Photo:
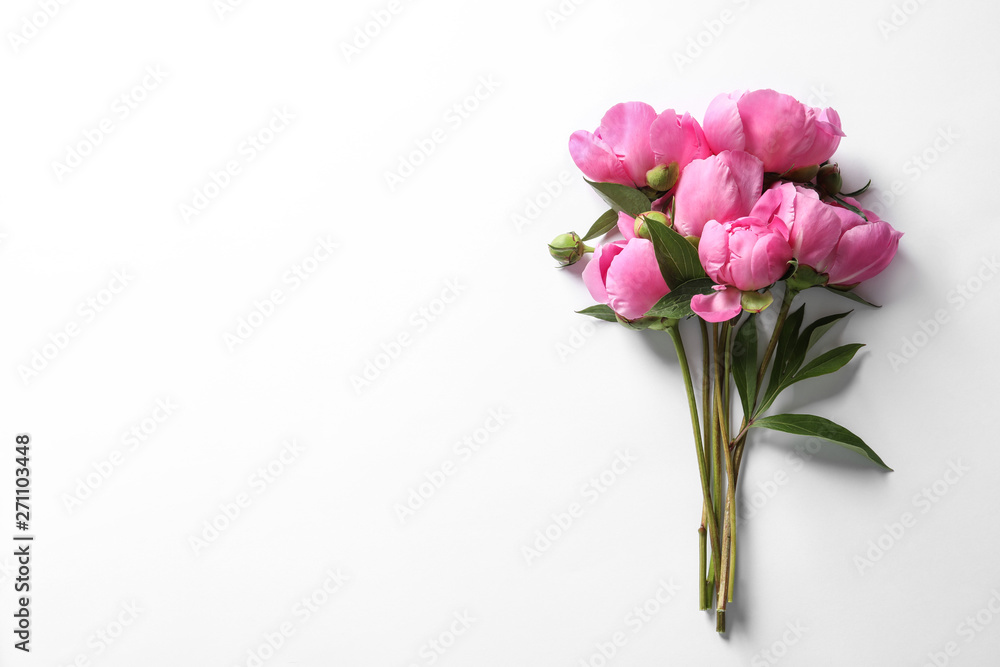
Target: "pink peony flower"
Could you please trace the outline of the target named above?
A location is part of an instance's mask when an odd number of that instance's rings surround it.
[[[681,170],[694,159],[709,156],[711,152],[701,126],[688,113],[681,116],[669,109],[658,115],[647,103],[629,102],[616,105],[605,114],[600,126],[595,132],[577,131],[570,137],[569,149],[574,162],[589,179],[596,182],[615,183],[632,187],[648,186],[647,173],[658,165],[667,165],[676,162]]]
[[[790,183],[786,182],[775,185],[766,191],[749,214],[764,221],[779,220],[787,226],[790,245],[795,259],[801,264],[811,267],[820,273],[825,273],[835,258],[837,246],[842,230],[842,223],[837,211],[845,209],[823,202],[816,191]]]
[[[784,173],[792,169],[817,165],[829,159],[837,149],[843,133],[839,116],[835,110],[809,107],[789,96],[772,90],[758,90],[750,92],[739,91],[718,96],[711,102],[705,115],[704,130],[709,143],[714,152],[729,150],[744,150],[761,159],[766,172]]]
[[[741,151],[725,151],[717,155],[693,161],[686,168],[684,177],[677,186],[673,226],[681,235],[700,237],[708,220],[727,222],[748,215],[761,195],[764,170],[761,161],[748,153]]]
[[[595,301],[608,305],[621,316],[630,320],[640,318],[669,291],[658,266],[651,241],[636,237],[632,231],[627,240],[602,244],[595,249],[593,257],[583,271],[583,280]],[[624,230],[626,226],[622,220],[619,225]]]
[[[792,249],[787,240],[788,230],[780,220],[775,219],[768,222],[752,217],[743,217],[731,222],[722,223],[712,220],[706,224],[699,243],[699,257],[707,274],[717,285],[713,294],[694,296],[691,303],[692,310],[708,322],[723,322],[741,313],[741,292],[758,290],[769,286],[782,277],[792,256]]]
[[[832,206],[841,223],[841,233],[836,252],[836,256],[828,270],[829,285],[845,287],[852,286],[876,276],[889,265],[897,252],[899,241],[903,234],[895,229],[887,222],[881,219],[873,212],[863,209],[868,221],[846,208],[839,206]],[[844,198],[847,202],[861,209],[860,204],[852,198]]]

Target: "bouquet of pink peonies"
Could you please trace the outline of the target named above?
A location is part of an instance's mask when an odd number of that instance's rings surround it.
[[[658,113],[646,103],[620,103],[608,111],[596,132],[576,131],[569,140],[570,155],[609,208],[582,237],[574,232],[560,235],[549,246],[550,254],[565,267],[593,253],[581,276],[596,305],[577,312],[634,329],[667,331],[675,345],[686,389],[703,496],[699,538],[699,608],[716,608],[718,632],[725,632],[727,604],[732,601],[736,546],[736,490],[748,434],[755,427],[820,438],[849,448],[889,471],[879,456],[855,433],[827,419],[809,414],[766,414],[780,393],[798,382],[837,371],[851,361],[862,344],[843,345],[817,355],[811,352],[827,331],[850,311],[805,322],[804,306],[790,310],[797,295],[816,286],[870,306],[852,289],[885,269],[895,255],[902,234],[854,199],[869,186],[845,195],[838,166],[829,162],[844,135],[837,111],[810,107],[770,89],[719,95],[710,103],[702,126],[690,114]],[[700,412],[681,331],[684,320],[700,331],[703,353]],[[764,332],[756,314],[773,305],[775,288],[781,285],[781,299],[772,332]],[[622,237],[590,247],[585,242],[616,232]],[[743,415],[734,418],[731,401],[734,396]]]

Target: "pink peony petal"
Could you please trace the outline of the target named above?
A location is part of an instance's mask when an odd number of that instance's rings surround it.
[[[578,131],[571,136],[569,142],[569,149],[572,159],[585,176],[592,181],[599,182],[613,183],[630,186],[635,185],[611,147],[604,141],[590,132]]]
[[[611,243],[603,244],[596,247],[593,256],[584,269],[582,275],[584,283],[591,295],[598,303],[607,304],[609,300],[605,284],[607,273],[613,259],[621,252],[625,245],[624,241],[617,241]]]
[[[636,238],[628,242],[624,249],[615,257],[608,269],[606,283],[609,304],[618,314],[628,319],[635,319],[641,317],[664,296],[669,292],[656,260],[652,243],[648,240]]]
[[[708,276],[716,283],[726,283],[728,279],[728,272],[722,275],[729,257],[729,235],[724,225],[712,219],[705,225],[698,246],[699,259]]]
[[[830,285],[852,285],[869,279],[877,275],[888,266],[896,254],[902,233],[895,230],[888,222],[880,221],[855,226],[843,233],[838,246],[836,258],[828,273]]]
[[[815,118],[813,113],[806,113],[806,107],[792,97],[772,90],[758,90],[747,93],[737,102],[746,140],[744,149],[762,160],[765,171],[783,173],[795,167],[811,166],[801,161],[801,156],[812,146],[815,136]]]
[[[617,227],[626,240],[636,238],[635,231],[635,218],[623,212],[619,212]]]
[[[682,235],[700,237],[707,221],[713,220],[725,221],[739,216],[738,203],[741,199],[737,183],[729,168],[715,156],[693,161],[687,166],[684,176],[676,188],[674,227]]]
[[[737,104],[737,100],[743,93],[737,92],[730,94],[719,94],[710,104],[705,115],[703,128],[709,145],[713,152],[717,153],[727,150],[744,150],[746,144],[743,125]]]
[[[834,109],[811,109],[815,119],[815,133],[812,145],[799,158],[799,162],[804,166],[823,163],[831,158],[839,146],[840,141],[845,135],[841,128],[840,117]]]
[[[741,292],[736,289],[717,286],[716,291],[708,295],[695,295],[691,301],[691,307],[694,312],[707,322],[718,323],[727,321],[740,314],[742,310],[741,303]]]
[[[740,215],[747,215],[761,196],[764,172],[763,163],[755,156],[743,151],[724,151],[717,156],[730,170],[738,188],[739,198],[736,205]]]
[[[599,132],[600,136],[621,160],[627,174],[637,187],[647,186],[646,173],[656,165],[654,155],[650,143],[650,129],[657,116],[655,110],[647,104],[638,102],[629,102],[615,105],[604,115]]]
[[[688,114],[680,117],[671,108],[658,115],[650,129],[650,143],[653,150],[656,164],[668,164],[676,162],[682,170],[693,160],[707,157],[712,154],[702,129],[695,119]]]
[[[795,195],[795,218],[789,230],[789,237],[794,257],[801,263],[823,273],[831,262],[842,232],[842,226],[834,206],[808,196]]]

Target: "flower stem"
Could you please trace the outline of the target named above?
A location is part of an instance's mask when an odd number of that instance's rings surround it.
[[[698,529],[699,537],[699,573],[698,577],[699,605],[699,610],[707,610],[709,607],[709,599],[706,572],[706,553],[707,549],[706,538],[706,528],[705,524],[707,517],[706,504],[703,502],[702,521]]]
[[[757,389],[756,393],[758,398],[769,363],[777,345],[779,338],[784,326],[791,304],[798,292],[792,288],[786,283],[782,302],[772,335],[758,371],[757,382]]]
[[[773,332],[758,371],[755,394],[758,401],[760,397],[760,393],[763,386],[763,380],[785,324],[790,307],[798,291],[793,289],[786,283],[782,302]],[[740,433],[733,442],[735,472],[738,477],[741,468],[748,428],[756,414],[751,415],[745,415]]]
[[[732,574],[731,557],[732,524],[735,512],[735,478],[733,471],[732,451],[729,436],[728,407],[725,403],[726,386],[730,378],[726,373],[726,360],[730,355],[730,325],[727,321],[716,339],[715,390],[715,403],[722,452],[725,462],[727,479],[725,507],[723,514],[722,542],[720,556],[720,569],[721,575],[718,581],[717,602],[717,631],[725,633],[725,613],[727,604],[731,599]],[[720,355],[719,346],[721,342],[724,347]]]
[[[722,578],[719,580],[717,598],[717,632],[725,632],[725,613],[728,603],[732,598],[732,575],[735,571],[732,562],[732,556],[734,552],[732,547],[733,529],[736,511],[735,502],[735,485],[731,480],[727,487],[727,492],[723,528],[721,563]],[[728,477],[733,481],[733,463],[731,454],[727,451],[725,459]]]
[[[711,458],[711,451],[712,435],[714,427],[712,405],[711,382],[712,381],[710,355],[711,350],[707,323],[699,318],[702,335],[703,362],[702,383],[702,400],[704,428],[703,437],[706,461]],[[712,480],[711,469],[709,479]]]
[[[717,403],[713,398],[712,390],[710,390],[709,399],[709,406],[705,409],[710,413],[711,429],[711,465],[712,497],[713,507],[716,517],[721,517],[722,513],[723,483],[721,459],[720,453],[722,437],[719,425],[719,411],[717,407]],[[711,385],[717,385],[717,377],[716,368],[718,357],[718,324],[713,324],[711,340],[712,341]],[[721,551],[716,547],[713,552],[714,575],[715,583],[721,579]]]
[[[717,519],[711,504],[706,464],[701,436],[701,426],[687,357],[678,325],[676,323],[666,328],[673,341],[680,365],[687,394],[692,423],[703,493],[703,513],[707,514],[709,529],[713,552],[718,553],[720,548]]]
[[[703,358],[702,375],[703,445],[705,460],[710,462],[712,455],[712,447],[714,432],[714,412],[712,408],[712,380],[710,355],[711,351],[708,327],[705,320],[698,317],[701,329]],[[706,599],[706,606],[702,608],[706,610],[711,603],[713,586],[718,577],[718,553],[714,548],[711,553],[711,560],[707,578],[703,578],[702,585]],[[708,487],[712,488],[714,478],[713,469],[708,466]],[[703,507],[703,523],[708,516]],[[712,504],[712,497],[707,501]]]

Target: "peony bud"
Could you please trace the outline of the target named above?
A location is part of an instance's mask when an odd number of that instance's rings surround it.
[[[647,228],[647,222],[659,224],[669,227],[670,223],[669,219],[664,213],[655,211],[650,211],[639,215],[635,219],[634,228],[634,232],[637,237],[645,239],[650,239],[650,234]]]
[[[840,194],[842,187],[842,179],[838,164],[834,163],[823,166],[819,171],[816,178],[817,185],[823,193],[832,197]]]
[[[810,183],[816,176],[820,169],[819,165],[812,165],[812,166],[797,168],[787,171],[782,177],[789,181],[801,183]]]
[[[594,250],[586,246],[578,235],[574,232],[569,232],[558,236],[548,245],[550,254],[561,266],[565,267],[574,264],[580,260],[586,252],[591,252]]]
[[[676,184],[680,175],[680,169],[679,165],[676,161],[666,165],[660,164],[647,172],[646,177],[649,186],[658,192],[666,192],[673,188]]]

